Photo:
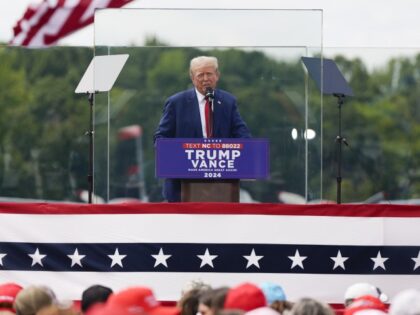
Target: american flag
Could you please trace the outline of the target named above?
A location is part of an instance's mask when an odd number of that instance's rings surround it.
[[[43,47],[53,45],[60,39],[75,31],[87,26],[93,22],[95,9],[112,8],[118,8],[132,1],[133,0],[43,0],[29,6],[22,18],[18,21],[14,27],[14,36],[10,41],[10,45],[18,46],[37,47]]]
[[[23,285],[42,284],[50,286],[60,298],[78,300],[86,287],[98,283],[109,286],[116,290],[135,285],[150,286],[159,300],[172,301],[179,299],[182,288],[187,281],[201,279],[214,287],[235,285],[248,280],[257,284],[267,281],[275,282],[283,286],[290,301],[307,295],[329,303],[342,303],[345,289],[354,282],[371,282],[391,297],[401,290],[418,286],[420,271],[420,206],[366,205],[335,205],[299,206],[268,204],[231,204],[215,203],[111,205],[47,204],[22,204],[2,203],[0,207],[2,227],[0,243],[0,282],[16,282]]]

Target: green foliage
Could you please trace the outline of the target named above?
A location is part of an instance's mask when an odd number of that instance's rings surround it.
[[[337,147],[334,141],[337,134],[337,106],[334,98],[324,96],[321,109],[321,97],[310,80],[308,88],[308,108],[305,107],[305,74],[300,60],[273,58],[259,51],[234,49],[212,50],[166,47],[156,39],[151,38],[147,47],[138,48],[128,47],[119,48],[95,47],[95,54],[129,53],[130,57],[110,94],[97,94],[95,100],[95,193],[107,199],[108,171],[110,178],[110,198],[118,197],[118,190],[125,185],[118,170],[119,129],[132,125],[141,125],[143,134],[142,141],[146,189],[152,202],[161,200],[160,183],[154,176],[154,158],[153,135],[159,121],[165,99],[174,93],[191,87],[188,70],[190,58],[199,55],[215,55],[219,58],[221,76],[219,87],[231,92],[237,97],[241,114],[255,137],[267,138],[270,142],[271,177],[268,181],[244,182],[243,187],[247,189],[255,199],[265,202],[278,202],[277,193],[282,190],[305,195],[305,171],[307,166],[308,176],[307,191],[309,199],[320,199],[321,164],[323,176],[323,198],[335,200]],[[88,152],[88,139],[84,134],[89,124],[89,108],[86,96],[74,94],[74,90],[93,54],[91,49],[62,47],[42,50],[30,50],[14,48],[0,48],[0,196],[64,200],[74,200],[77,190],[87,188],[86,179]],[[355,97],[346,99],[343,109],[343,133],[351,146],[343,148],[343,198],[345,202],[361,201],[381,190],[393,198],[418,198],[420,194],[420,126],[418,122],[420,118],[420,54],[413,58],[391,59],[384,68],[369,71],[360,59],[350,59],[336,55],[335,60],[354,90]],[[307,111],[309,127],[317,132],[317,138],[305,144],[303,134]],[[290,133],[295,127],[299,137],[293,141]],[[323,149],[319,136],[323,132]]]
[[[86,117],[87,112],[75,96],[74,89],[92,53],[85,49],[68,50],[64,49],[32,50],[13,48],[3,48],[1,52],[2,64],[0,78],[2,92],[0,97],[1,115],[1,139],[0,146],[2,154],[0,179],[4,182],[1,188],[1,195],[11,197],[41,198],[62,200],[72,198],[69,186],[69,153],[73,147],[78,146],[75,140],[84,132],[80,124]]]

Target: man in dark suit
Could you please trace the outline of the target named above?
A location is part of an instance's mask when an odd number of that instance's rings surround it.
[[[168,98],[164,106],[163,114],[160,121],[154,136],[154,140],[161,137],[168,138],[247,138],[251,137],[250,133],[245,123],[242,119],[237,108],[236,99],[233,95],[227,92],[216,88],[220,75],[218,68],[218,60],[214,57],[201,56],[192,59],[190,63],[190,77],[194,86],[192,89],[180,92]],[[166,179],[163,191],[164,198],[170,202],[178,202],[181,200],[180,193],[180,181],[176,180]],[[209,92],[213,101],[213,106],[210,110],[211,120],[206,119],[206,105],[206,101],[209,96]]]

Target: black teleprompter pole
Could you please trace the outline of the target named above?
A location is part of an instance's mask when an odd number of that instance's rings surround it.
[[[97,92],[93,93],[88,93],[88,98],[90,110],[90,114],[89,129],[85,134],[89,137],[89,152],[88,173],[87,177],[88,185],[88,203],[91,204],[93,203],[92,197],[93,195],[93,173],[94,145],[93,140],[94,142],[94,122],[93,118],[94,110],[94,96]]]
[[[337,144],[337,179],[336,177],[337,185],[337,204],[341,204],[341,190],[342,176],[341,172],[342,166],[342,143],[348,146],[347,140],[342,135],[341,117],[342,111],[342,106],[344,103],[344,98],[347,96],[354,96],[354,93],[341,72],[333,60],[324,58],[308,57],[301,57],[302,60],[308,71],[309,76],[313,79],[321,93],[328,95],[332,95],[337,98],[338,110],[338,135],[335,140]]]
[[[342,169],[342,143],[344,143],[347,147],[348,145],[347,139],[342,136],[342,125],[341,120],[342,106],[344,102],[345,95],[341,94],[333,94],[333,96],[337,97],[338,113],[338,134],[336,138],[336,142],[338,147],[337,166],[337,175],[336,179],[337,185],[337,204],[341,204],[341,189],[342,177],[341,173]]]

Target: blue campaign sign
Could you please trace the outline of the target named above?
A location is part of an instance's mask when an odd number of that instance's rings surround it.
[[[259,179],[268,178],[269,174],[269,143],[267,139],[251,138],[252,139],[232,138],[227,139],[175,138],[159,138],[156,142],[156,176],[160,178],[225,179]]]

